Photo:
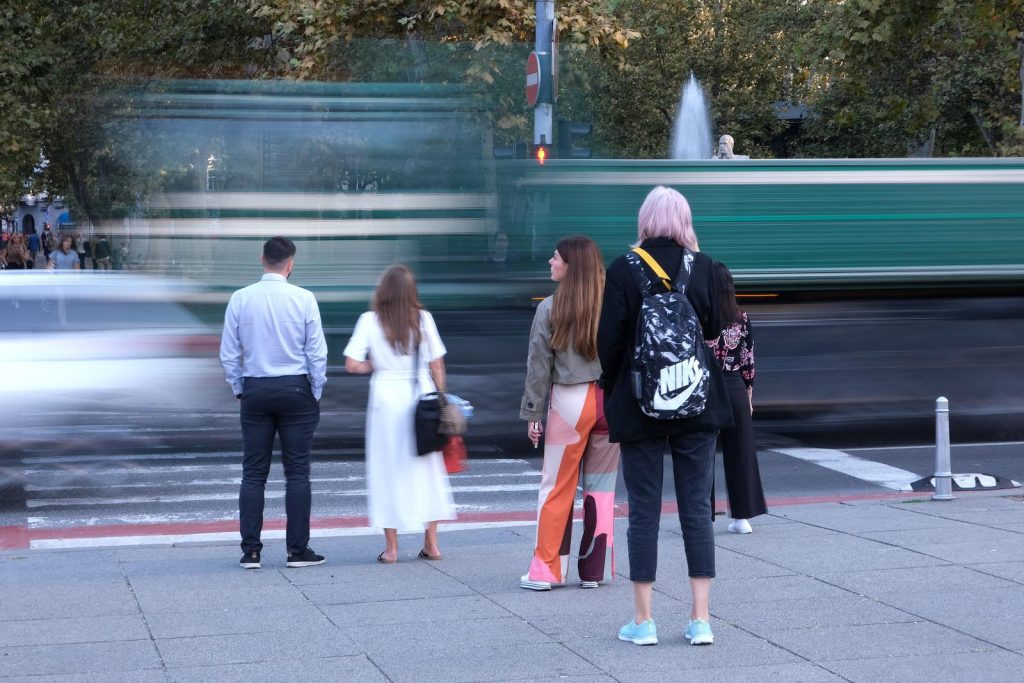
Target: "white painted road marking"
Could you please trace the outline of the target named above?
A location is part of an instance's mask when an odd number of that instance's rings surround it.
[[[771,450],[865,481],[897,491],[911,491],[910,484],[922,478],[921,476],[912,472],[855,456],[839,450],[815,448],[772,448]]]

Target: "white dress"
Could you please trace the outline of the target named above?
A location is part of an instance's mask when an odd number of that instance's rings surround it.
[[[413,383],[414,354],[401,355],[388,343],[376,313],[366,312],[360,316],[343,354],[358,361],[371,360],[374,368],[371,378],[366,423],[366,470],[370,526],[408,531],[423,531],[427,522],[456,519],[455,508],[445,466],[440,451],[419,457],[416,453],[414,427],[414,411],[420,395],[435,390],[426,362],[442,357],[446,352],[430,312],[422,311],[420,317],[422,340],[420,345],[418,383]]]

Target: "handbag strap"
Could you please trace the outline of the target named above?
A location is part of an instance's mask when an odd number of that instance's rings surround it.
[[[427,361],[427,368],[438,394],[438,402],[443,409],[448,403],[446,393],[443,386],[439,384],[433,370]],[[420,345],[417,345],[414,357],[413,382],[414,391],[419,388],[420,350]]]

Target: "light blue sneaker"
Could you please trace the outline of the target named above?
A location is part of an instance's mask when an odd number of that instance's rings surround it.
[[[691,645],[711,645],[714,641],[714,637],[710,625],[706,620],[701,619],[689,620],[688,626],[685,633],[685,637],[689,640]]]
[[[619,636],[620,640],[631,642],[637,645],[654,645],[658,643],[656,628],[655,623],[649,619],[638,625],[632,620],[620,629]]]

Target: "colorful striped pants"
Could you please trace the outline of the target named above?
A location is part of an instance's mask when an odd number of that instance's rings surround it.
[[[528,575],[531,580],[564,583],[568,567],[575,496],[582,466],[584,495],[583,502],[583,535],[580,543],[578,571],[580,581],[610,581],[614,574],[613,531],[615,488],[619,459],[619,445],[608,442],[608,431],[603,412],[603,395],[596,382],[571,385],[553,384],[544,441],[543,469],[540,487],[536,547]]]

